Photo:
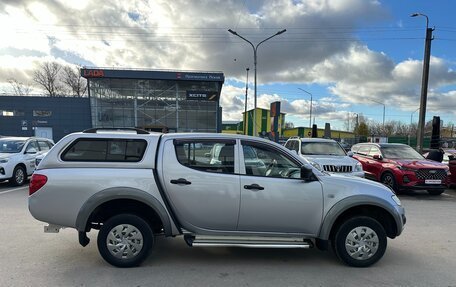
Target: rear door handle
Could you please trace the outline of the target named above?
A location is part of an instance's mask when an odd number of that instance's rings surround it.
[[[254,184],[250,185],[244,185],[244,189],[253,190],[264,190],[264,187],[261,186],[257,184]]]
[[[183,178],[178,178],[180,179],[174,179],[170,180],[170,183],[173,184],[178,184],[189,185],[192,183]]]

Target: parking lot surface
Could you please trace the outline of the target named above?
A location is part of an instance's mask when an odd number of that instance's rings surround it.
[[[34,219],[27,210],[28,187],[17,188],[5,183],[0,183],[0,223],[2,227],[0,234],[1,249],[0,272],[0,286],[456,286],[456,190],[448,190],[440,196],[430,196],[425,192],[410,192],[399,196],[406,209],[407,219],[406,228],[401,236],[388,242],[388,246],[385,256],[374,266],[363,269],[348,267],[339,262],[331,252],[322,252],[315,249],[306,250],[294,249],[191,248],[186,246],[182,238],[157,238],[154,250],[141,267],[126,269],[113,268],[101,259],[96,247],[96,232],[90,232],[91,243],[86,248],[79,246],[76,230],[66,229],[57,234],[45,234],[42,229],[45,224]]]

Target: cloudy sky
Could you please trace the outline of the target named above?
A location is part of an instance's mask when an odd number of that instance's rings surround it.
[[[10,77],[24,83],[31,83],[32,70],[41,62],[53,60],[65,63],[101,67],[218,71],[222,71],[226,78],[221,97],[224,120],[239,120],[244,107],[246,68],[250,67],[248,107],[253,107],[253,50],[250,45],[226,30],[232,29],[255,44],[283,29],[288,31],[261,44],[258,49],[258,107],[268,108],[271,102],[279,100],[288,120],[298,126],[309,126],[310,95],[299,89],[312,93],[313,98],[313,116],[319,127],[330,121],[334,128],[345,129],[348,118],[360,114],[378,122],[382,121],[384,104],[386,121],[396,120],[408,123],[417,121],[419,104],[426,21],[425,17],[410,17],[410,13],[419,12],[428,15],[430,27],[435,27],[432,51],[427,120],[438,114],[445,124],[456,121],[456,20],[453,14],[456,9],[454,0],[429,1],[425,0],[297,0],[255,1],[244,0],[198,1],[180,0],[150,1],[132,0],[128,1],[46,0],[42,1],[2,0],[0,6],[0,93],[12,92],[7,81]]]

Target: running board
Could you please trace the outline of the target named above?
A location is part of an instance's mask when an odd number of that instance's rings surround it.
[[[184,238],[187,244],[192,247],[234,247],[257,248],[309,248],[313,247],[312,241],[308,239],[298,238],[272,237],[257,237],[235,236],[204,236],[185,234]]]

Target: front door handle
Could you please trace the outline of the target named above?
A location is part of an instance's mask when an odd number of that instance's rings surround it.
[[[264,187],[261,186],[257,184],[254,184],[250,185],[244,185],[244,189],[255,190],[264,190]]]
[[[170,183],[173,184],[178,184],[189,185],[192,183],[183,178],[178,178],[180,179],[174,179],[170,180]]]

